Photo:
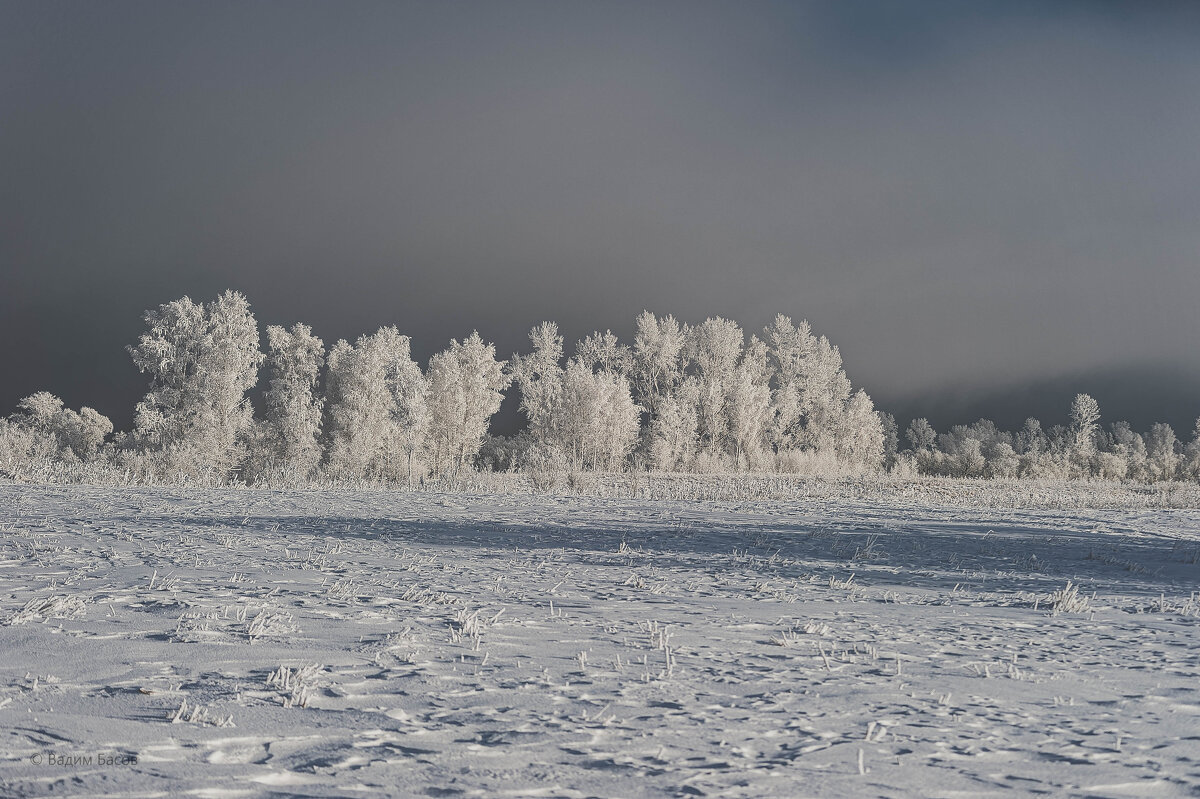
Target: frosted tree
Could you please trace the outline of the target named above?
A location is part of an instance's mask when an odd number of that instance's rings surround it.
[[[40,432],[50,433],[64,407],[63,401],[52,393],[45,391],[39,391],[20,400],[17,407],[22,419],[27,426]]]
[[[597,421],[597,434],[594,449],[594,462],[597,468],[617,471],[622,469],[626,459],[636,446],[640,430],[641,410],[633,400],[630,386],[626,377],[617,370],[602,369],[592,376],[599,399],[599,417]]]
[[[637,318],[635,335],[631,349],[629,373],[634,397],[638,404],[646,410],[652,422],[658,416],[660,404],[668,400],[685,379],[684,369],[685,365],[684,347],[688,334],[687,327],[680,324],[671,314],[659,319],[649,312],[644,310]]]
[[[391,416],[393,435],[392,450],[398,450],[404,458],[406,481],[411,483],[419,464],[423,463],[428,443],[430,421],[429,382],[405,346],[404,356],[392,360],[389,365],[388,379],[393,401]]]
[[[619,343],[616,336],[607,331],[592,334],[576,344],[576,354],[568,365],[564,375],[562,399],[562,415],[566,421],[563,427],[571,431],[568,449],[580,453],[574,460],[585,468],[613,470],[621,470],[627,457],[636,445],[640,430],[641,408],[634,402],[629,381],[626,376],[632,361],[631,351]]]
[[[644,310],[636,319],[636,330],[631,350],[629,375],[634,399],[646,414],[642,454],[655,469],[672,470],[682,468],[694,458],[696,449],[698,387],[695,380],[687,378],[685,346],[689,335],[688,327],[669,315],[659,318]]]
[[[553,446],[560,435],[555,428],[557,411],[561,404],[564,378],[564,371],[560,365],[563,355],[564,340],[553,322],[544,322],[530,331],[529,336],[534,351],[526,356],[514,355],[509,364],[508,370],[521,395],[520,411],[525,414],[529,424],[529,434],[535,442],[543,446]]]
[[[1147,460],[1149,466],[1151,479],[1164,481],[1175,479],[1179,461],[1176,450],[1177,440],[1176,433],[1170,425],[1165,423],[1154,423],[1145,439]]]
[[[494,344],[484,343],[476,331],[460,343],[453,339],[449,348],[431,359],[428,372],[429,386],[430,433],[435,465],[443,472],[457,476],[462,466],[478,452],[487,430],[489,420],[499,408],[503,398],[502,392],[512,381],[505,373],[503,362],[496,361]]]
[[[892,470],[898,462],[899,444],[899,432],[897,422],[893,414],[883,411],[877,411],[883,435],[883,468],[888,471]]]
[[[833,438],[841,423],[841,416],[847,412],[851,397],[851,384],[842,368],[842,361],[839,349],[822,336],[817,339],[815,349],[808,362],[802,408],[806,424],[802,444],[819,452],[838,446]]]
[[[185,297],[145,313],[148,329],[134,346],[128,348],[137,369],[151,376],[151,389],[136,408],[133,441],[141,450],[158,454],[162,467],[169,471],[182,470],[198,474],[226,475],[237,467],[243,454],[243,438],[252,428],[252,409],[245,394],[255,385],[262,360],[257,325],[245,296],[228,290],[213,301],[201,305]]]
[[[918,454],[931,451],[936,443],[937,433],[925,417],[912,420],[906,430],[905,437],[912,452]]]
[[[1150,478],[1150,471],[1147,458],[1147,451],[1145,441],[1142,435],[1132,430],[1128,422],[1118,421],[1111,426],[1110,437],[1112,441],[1111,451],[1113,456],[1120,459],[1123,463],[1123,473],[1118,477],[1147,482]]]
[[[1089,395],[1080,393],[1076,395],[1072,402],[1070,413],[1070,427],[1071,445],[1075,453],[1084,458],[1089,457],[1096,449],[1095,439],[1099,428],[1100,410],[1097,401]]]
[[[1183,459],[1180,466],[1181,470],[1181,476],[1193,480],[1200,480],[1200,418],[1198,418],[1194,427],[1191,440],[1184,449]]]
[[[771,416],[771,393],[769,384],[771,373],[768,364],[767,347],[756,337],[752,336],[740,357],[727,385],[725,407],[726,427],[735,464],[749,468],[754,465],[766,439]]]
[[[409,337],[400,334],[394,326],[387,326],[370,335],[361,336],[353,346],[342,340],[330,351],[326,383],[328,427],[327,467],[332,474],[343,477],[398,480],[402,472],[411,481],[413,468],[427,437],[429,414],[427,401],[428,387],[419,367],[412,359]]]
[[[700,448],[710,456],[717,456],[725,451],[728,433],[728,415],[726,405],[744,342],[743,330],[734,322],[716,316],[690,329],[687,341],[687,353],[692,366],[698,389],[697,416]]]
[[[1017,475],[1021,477],[1030,477],[1037,476],[1041,470],[1043,456],[1049,448],[1049,438],[1043,429],[1040,420],[1029,416],[1025,421],[1022,427],[1013,437],[1013,448],[1017,458]]]
[[[938,435],[937,447],[930,472],[945,476],[975,478],[984,477],[987,463],[983,453],[983,439],[968,425],[955,425],[948,431]]]
[[[648,428],[648,446],[651,463],[656,469],[664,471],[675,471],[687,468],[695,457],[698,442],[697,429],[697,408],[699,396],[698,382],[693,378],[688,378],[659,399],[657,411]]]
[[[864,390],[859,389],[851,398],[841,419],[842,429],[838,430],[834,438],[837,455],[842,462],[857,467],[872,470],[880,469],[884,454],[884,431],[883,424],[871,400]]]
[[[271,467],[293,473],[300,478],[309,477],[319,464],[322,453],[319,439],[322,417],[323,401],[317,393],[318,381],[325,362],[324,344],[307,325],[297,323],[289,330],[275,324],[267,328],[267,352],[266,365],[270,384],[264,396],[265,411],[258,448],[264,469]]]
[[[363,335],[353,346],[343,339],[336,342],[329,352],[325,387],[326,433],[326,468],[333,476],[345,479],[364,478],[370,473],[377,454],[382,447],[381,434],[389,413],[390,397],[386,384],[384,367],[372,337]]]
[[[625,375],[631,371],[633,357],[630,348],[620,344],[616,335],[607,329],[603,334],[595,332],[576,345],[575,357],[589,370]]]
[[[1031,417],[1026,419],[1021,429],[1016,436],[1015,450],[1018,454],[1031,456],[1036,458],[1048,448],[1049,440],[1042,427],[1041,423],[1038,419]]]
[[[798,326],[794,325],[790,318],[781,314],[763,331],[775,372],[775,388],[772,398],[772,436],[778,450],[783,451],[799,448],[804,428],[804,394],[806,380],[807,364],[815,349],[816,341],[806,320]]]
[[[844,417],[851,398],[851,385],[843,370],[840,351],[823,336],[815,337],[806,321],[796,327],[787,316],[780,315],[763,332],[776,373],[776,386],[773,398],[773,437],[778,450],[806,449],[824,452],[835,448],[837,431],[845,428]]]

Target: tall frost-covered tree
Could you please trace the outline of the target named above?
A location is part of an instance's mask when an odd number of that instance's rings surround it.
[[[844,428],[844,419],[851,397],[851,385],[843,370],[840,351],[823,336],[814,336],[808,323],[803,321],[797,327],[787,316],[779,315],[764,333],[776,371],[776,387],[773,399],[773,435],[777,449],[828,451],[834,448],[837,431]]]
[[[744,333],[734,321],[714,317],[688,330],[687,351],[698,386],[697,418],[700,448],[712,457],[724,453],[728,438],[728,416],[726,404],[733,384],[734,374],[744,344]]]
[[[627,373],[633,363],[631,349],[622,345],[610,330],[602,334],[595,332],[576,344],[576,354],[567,368],[564,384],[567,415],[574,419],[576,429],[584,431],[584,462],[594,469],[621,470],[638,441],[642,409],[635,403]]]
[[[771,413],[770,370],[768,364],[767,348],[757,337],[751,336],[734,369],[726,391],[725,414],[730,449],[735,465],[752,467],[766,439]]]
[[[1146,445],[1147,459],[1152,479],[1165,481],[1175,479],[1179,461],[1176,449],[1177,442],[1176,433],[1170,425],[1165,423],[1154,423],[1146,437]]]
[[[362,335],[353,346],[341,339],[330,351],[326,381],[326,401],[328,422],[326,464],[332,474],[342,477],[396,480],[403,474],[410,480],[427,435],[429,416],[427,403],[428,387],[419,367],[412,359],[409,337],[400,334],[394,326],[387,326],[370,335]]]
[[[670,315],[659,319],[648,311],[644,311],[637,317],[635,335],[631,351],[629,372],[634,399],[649,415],[651,422],[658,417],[660,405],[669,399],[685,379],[685,360],[684,349],[688,334],[687,328]]]
[[[563,388],[564,372],[560,365],[563,355],[564,340],[558,333],[557,325],[552,322],[544,322],[531,330],[529,336],[534,351],[527,355],[514,355],[509,364],[509,371],[521,395],[520,411],[525,414],[529,424],[529,433],[534,442],[546,447],[553,446],[558,436],[556,412],[560,405]]]
[[[618,371],[602,369],[592,376],[600,400],[597,436],[594,451],[595,465],[599,468],[615,471],[623,470],[626,460],[637,444],[640,430],[641,408],[634,403],[628,379]]]
[[[1080,458],[1086,458],[1095,452],[1096,446],[1095,440],[1099,429],[1100,410],[1097,401],[1089,395],[1080,393],[1076,395],[1072,402],[1070,413],[1070,432],[1072,449]]]
[[[696,454],[698,440],[697,433],[697,409],[699,398],[699,386],[695,378],[689,377],[660,398],[656,412],[647,430],[649,457],[654,468],[664,471],[676,471],[686,469],[692,462]]]
[[[772,439],[777,449],[781,451],[801,448],[805,425],[804,406],[808,362],[814,353],[816,341],[806,320],[796,327],[786,315],[778,314],[771,325],[764,329],[764,338],[767,343],[775,372],[775,387],[772,397]]]
[[[1113,423],[1111,427],[1112,454],[1124,463],[1124,473],[1121,477],[1141,481],[1148,481],[1150,477],[1145,440],[1142,435],[1132,430],[1128,422],[1120,421]]]
[[[937,437],[936,431],[925,418],[918,418],[911,421],[906,431],[905,436],[911,450],[915,454],[932,451]]]
[[[654,468],[671,471],[686,468],[696,454],[699,388],[697,380],[686,375],[687,356],[685,350],[689,334],[688,328],[670,315],[660,318],[644,310],[636,319],[636,330],[631,350],[629,373],[634,399],[648,416],[644,430],[644,454]]]
[[[883,433],[883,466],[885,470],[891,471],[898,461],[899,445],[899,434],[897,422],[893,414],[883,411],[877,411]]]
[[[267,328],[267,354],[266,363],[270,384],[265,394],[265,412],[258,447],[258,460],[262,461],[261,469],[275,469],[290,472],[301,478],[309,477],[319,464],[322,452],[319,440],[323,403],[317,392],[319,377],[325,361],[324,343],[306,325],[297,323],[289,330],[276,324]]]
[[[1181,472],[1184,479],[1200,480],[1200,418],[1198,418],[1193,429],[1192,437],[1184,449],[1183,459],[1181,463]]]
[[[201,304],[184,297],[147,312],[144,318],[149,328],[129,350],[137,369],[151,376],[150,390],[136,408],[133,443],[141,449],[158,455],[165,470],[226,475],[237,466],[243,455],[243,438],[252,427],[252,409],[245,394],[255,385],[262,358],[256,321],[243,294],[228,290],[213,301]]]
[[[880,469],[884,455],[884,441],[885,433],[883,423],[876,411],[871,400],[864,390],[859,389],[851,398],[841,419],[841,429],[836,434],[834,439],[837,455],[842,462],[866,469]]]
[[[854,393],[842,366],[840,351],[823,336],[815,336],[806,321],[796,325],[787,316],[779,315],[763,332],[775,373],[771,407],[771,440],[777,452],[808,451],[831,456],[855,468],[879,468],[883,463],[885,440],[882,423],[865,392]]]
[[[424,473],[424,459],[427,453],[430,421],[429,382],[417,363],[409,356],[393,361],[389,376],[389,384],[393,397],[392,419],[395,438],[393,446],[398,449],[404,459],[406,480],[411,483],[418,468]]]
[[[457,476],[462,466],[479,451],[490,419],[499,408],[503,398],[502,392],[512,382],[504,369],[505,363],[495,360],[495,348],[493,344],[483,342],[478,333],[474,332],[461,342],[452,339],[450,347],[432,358],[428,369],[430,435],[436,469]]]
[[[1066,472],[1065,476],[1087,478],[1095,475],[1099,466],[1098,451],[1100,409],[1096,400],[1089,395],[1080,393],[1076,395],[1072,401],[1069,417],[1070,423],[1066,431],[1065,450],[1059,450],[1060,454],[1043,458],[1043,465],[1057,472],[1065,467]],[[1050,461],[1057,460],[1065,466],[1058,469],[1049,466]]]
[[[1015,450],[1019,455],[1037,457],[1049,447],[1049,439],[1043,430],[1040,420],[1030,417],[1025,420],[1022,428],[1016,435],[1016,443]]]

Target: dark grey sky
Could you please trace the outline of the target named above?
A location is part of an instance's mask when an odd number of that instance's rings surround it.
[[[529,326],[553,318],[572,339],[606,326],[627,339],[642,308],[695,320],[721,313],[756,331],[778,311],[806,319],[841,346],[851,379],[901,416],[926,410],[939,427],[987,413],[1008,426],[1031,414],[1061,422],[1073,390],[1093,390],[1107,418],[1126,417],[1142,428],[1159,419],[1189,430],[1200,406],[1200,4],[1088,2],[571,3],[61,3],[0,1],[0,409],[43,387],[127,423],[143,384],[122,348],[138,336],[142,310],[184,294],[207,299],[228,286],[247,293],[262,324],[307,321],[329,342],[395,322],[425,357],[476,327],[506,355],[525,346]]]

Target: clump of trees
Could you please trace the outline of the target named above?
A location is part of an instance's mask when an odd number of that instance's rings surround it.
[[[813,335],[806,322],[797,327],[783,315],[764,331],[764,339],[746,335],[736,322],[717,317],[694,326],[644,311],[637,319],[632,345],[622,345],[610,331],[596,332],[576,344],[574,356],[564,361],[564,343],[554,324],[546,322],[530,331],[533,352],[513,359],[510,369],[522,398],[521,410],[530,422],[526,440],[516,443],[516,460],[549,468],[620,470],[630,468],[670,471],[876,471],[884,459],[883,421],[864,392],[853,393],[836,347]]]
[[[1119,422],[1104,430],[1096,401],[1080,394],[1072,405],[1070,426],[1045,430],[1032,418],[1016,433],[1002,431],[986,419],[939,434],[923,418],[911,422],[902,439],[893,416],[876,410],[866,391],[852,389],[836,345],[782,314],[757,335],[747,335],[735,321],[714,317],[694,325],[643,311],[631,343],[623,344],[611,331],[596,332],[575,343],[570,356],[554,322],[543,322],[530,332],[531,351],[499,361],[494,346],[474,333],[432,357],[424,369],[412,357],[410,339],[391,326],[328,347],[306,324],[266,327],[264,352],[257,322],[244,295],[229,290],[208,303],[181,298],[145,313],[146,331],[129,350],[135,366],[150,378],[148,391],[136,408],[133,429],[114,434],[111,421],[88,407],[75,413],[46,391],[28,396],[0,426],[0,474],[47,474],[62,469],[119,470],[127,479],[303,485],[322,480],[415,483],[434,478],[455,478],[468,469],[516,469],[557,476],[576,471],[800,472],[823,475],[887,471],[979,478],[1053,477],[1145,480],[1200,479],[1200,420],[1191,443],[1183,446],[1168,425],[1155,425],[1144,438]],[[517,391],[528,428],[512,438],[488,436],[489,423],[509,389]],[[258,417],[248,396],[262,378],[264,391]]]
[[[0,470],[11,472],[28,463],[59,463],[67,465],[91,462],[99,456],[106,441],[113,432],[113,424],[108,418],[87,406],[76,412],[64,407],[62,400],[47,392],[41,391],[24,398],[18,404],[17,412],[5,420],[0,420]]]
[[[1132,430],[1127,422],[1119,421],[1103,428],[1098,402],[1087,394],[1078,394],[1071,404],[1068,426],[1057,425],[1045,431],[1038,420],[1030,417],[1018,432],[1000,431],[993,422],[983,419],[969,425],[957,425],[939,435],[925,419],[915,419],[905,432],[908,448],[898,454],[898,462],[909,465],[922,474],[972,478],[1028,478],[1124,480],[1140,482],[1179,480],[1200,480],[1200,418],[1188,443],[1181,442],[1169,424],[1157,423],[1144,436]]]

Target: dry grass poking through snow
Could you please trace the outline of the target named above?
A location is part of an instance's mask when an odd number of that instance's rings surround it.
[[[0,796],[293,795],[316,796],[563,796],[1184,796],[1200,792],[1199,512],[1129,505],[1109,510],[989,509],[934,502],[932,494],[858,496],[848,489],[797,499],[685,500],[337,491],[294,492],[8,487],[0,491]],[[119,755],[119,764],[47,763],[49,755]]]

